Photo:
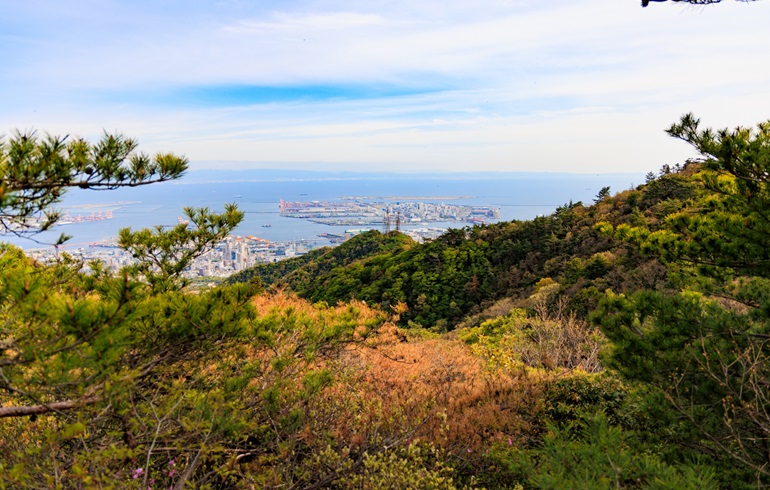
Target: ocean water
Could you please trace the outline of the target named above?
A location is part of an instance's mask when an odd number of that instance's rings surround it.
[[[602,187],[610,185],[612,193],[627,189],[643,182],[644,176],[635,174],[538,174],[520,173],[441,175],[372,174],[343,174],[255,172],[192,172],[178,181],[108,191],[72,190],[57,207],[75,216],[111,212],[113,218],[56,226],[54,230],[36,235],[37,242],[51,243],[63,232],[72,236],[67,245],[71,247],[83,246],[89,243],[114,239],[121,228],[129,227],[137,229],[158,225],[169,226],[177,224],[185,206],[206,207],[214,211],[221,210],[226,203],[236,203],[245,214],[245,219],[233,234],[257,236],[272,241],[309,240],[319,246],[329,243],[316,235],[323,233],[341,233],[356,226],[341,227],[324,225],[279,215],[279,201],[335,201],[347,197],[357,197],[377,201],[415,200],[445,204],[497,206],[501,210],[501,221],[530,219],[553,212],[561,204],[580,201],[589,204]],[[26,249],[40,248],[45,246],[29,240],[6,235],[0,239]],[[420,226],[461,228],[466,224],[454,223],[426,223]]]

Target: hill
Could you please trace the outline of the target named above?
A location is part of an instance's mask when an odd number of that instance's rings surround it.
[[[613,195],[604,188],[591,206],[571,202],[547,217],[451,231],[434,241],[419,245],[398,234],[367,233],[339,247],[244,273],[238,282],[192,293],[181,274],[191,257],[218,242],[243,217],[233,205],[221,216],[205,209],[188,211],[197,227],[122,232],[121,245],[143,261],[112,274],[97,262],[85,273],[82,262],[65,254],[50,263],[34,262],[13,246],[0,245],[0,488],[475,488],[758,488],[770,484],[770,387],[770,267],[770,123],[732,131],[699,130],[697,120],[687,115],[668,132],[696,146],[704,160],[650,174],[645,185]],[[19,134],[11,139],[11,151],[4,181],[11,183],[6,219],[22,223],[32,208],[12,199],[20,195],[44,210],[50,194],[30,194],[30,171],[42,172],[32,180],[57,192],[79,183],[80,159],[70,160],[61,146],[43,163],[34,156],[51,147]],[[99,172],[118,176],[115,186],[134,184],[127,167],[108,165]],[[63,170],[62,181],[51,182],[49,170]],[[259,281],[278,290],[262,291]]]
[[[692,166],[682,172],[666,173],[644,185],[603,199],[589,206],[577,202],[561,206],[551,215],[528,221],[517,221],[455,229],[430,242],[418,244],[395,232],[385,236],[375,231],[358,236],[335,248],[317,250],[303,257],[255,267],[231,277],[231,284],[257,276],[267,286],[287,287],[309,301],[333,304],[356,299],[386,307],[403,302],[409,308],[401,317],[402,321],[440,330],[450,329],[469,317],[480,313],[503,298],[510,298],[522,303],[542,281],[559,283],[561,294],[569,299],[571,309],[585,315],[607,288],[620,292],[666,288],[667,272],[657,259],[643,255],[633,248],[595,230],[598,223],[656,226],[657,222],[669,213],[679,210],[696,192],[690,176],[698,170]]]

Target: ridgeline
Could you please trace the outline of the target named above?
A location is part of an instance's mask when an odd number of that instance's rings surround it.
[[[560,297],[569,299],[569,309],[584,316],[594,308],[607,289],[622,293],[646,289],[660,290],[669,287],[667,269],[653,256],[644,255],[635,248],[599,232],[596,224],[647,226],[654,230],[666,215],[679,211],[696,195],[696,184],[691,180],[698,167],[692,164],[678,172],[662,172],[660,176],[637,188],[599,199],[594,204],[570,203],[559,207],[553,214],[535,219],[453,229],[433,241],[419,244],[396,232],[386,235],[373,231],[361,234],[336,247],[315,250],[305,256],[254,267],[231,276],[228,281],[232,284],[258,278],[264,286],[287,288],[309,301],[333,304],[355,300],[380,305],[387,311],[393,305],[404,302],[408,310],[401,315],[401,323],[417,325],[437,331],[451,330],[459,324],[477,321],[501,313],[494,305],[504,298],[511,307],[526,305],[528,299],[542,281],[558,283]]]

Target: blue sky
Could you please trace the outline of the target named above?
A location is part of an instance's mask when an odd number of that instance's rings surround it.
[[[693,112],[711,127],[750,125],[770,117],[770,0],[747,3],[728,1],[708,8],[657,2],[642,10],[637,0],[477,0],[473,2],[401,1],[92,0],[20,1],[0,0],[0,49],[0,133],[19,129],[96,138],[106,129],[137,138],[145,152],[170,151],[188,156],[195,168],[273,168],[374,171],[461,171],[646,172],[694,155],[689,147],[666,136],[662,131],[686,112]]]

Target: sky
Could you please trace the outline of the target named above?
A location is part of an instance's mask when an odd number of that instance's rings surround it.
[[[8,135],[15,130],[78,136],[95,141],[106,131],[136,138],[144,152],[170,151],[188,157],[193,169],[237,169],[258,168],[414,172],[500,171],[602,173],[652,171],[697,155],[687,144],[668,137],[663,130],[690,111],[711,127],[751,126],[770,117],[770,0],[698,6],[670,2],[641,7],[638,0],[480,0],[471,1],[179,0],[0,0],[0,133]]]

